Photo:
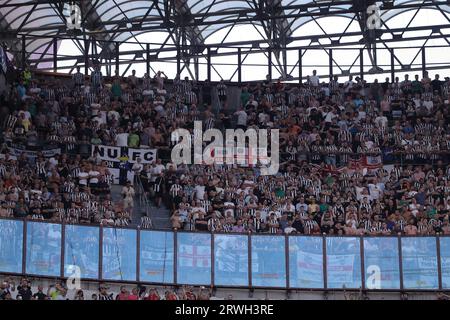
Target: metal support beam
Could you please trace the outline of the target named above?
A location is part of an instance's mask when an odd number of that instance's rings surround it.
[[[364,80],[364,49],[360,49],[360,75],[361,81]]]
[[[248,272],[248,281],[249,289],[251,289],[253,280],[252,277],[252,249],[251,251],[252,245],[252,238],[250,233],[248,233]]]
[[[209,48],[207,48],[207,77],[208,81],[209,81],[213,80],[211,78],[211,49]]]
[[[303,76],[303,71],[302,54],[302,49],[299,49],[298,52],[298,58],[299,74],[299,82],[301,85]]]
[[[26,265],[27,241],[27,222],[25,219],[23,222],[23,234],[22,253],[22,274],[26,274]]]
[[[215,248],[214,233],[211,233],[211,261],[210,266],[211,264],[211,278],[210,283],[211,281],[211,287],[214,288],[215,282]]]
[[[398,248],[399,266],[400,286],[400,290],[402,290],[404,289],[403,272],[403,266],[402,247],[402,243],[400,234],[398,234],[398,239],[397,237],[398,244]]]
[[[136,279],[139,284],[140,280],[140,265],[141,257],[140,253],[141,253],[140,243],[141,235],[141,231],[139,227],[138,228],[136,234],[136,275]]]
[[[84,73],[86,77],[89,73],[89,44],[88,40],[84,40],[84,52],[83,50],[84,56]]]
[[[25,35],[22,35],[22,39],[21,54],[21,62],[22,70],[25,70],[26,68],[26,39]]]
[[[181,80],[181,53],[182,55],[181,51],[180,46],[177,46],[177,74],[180,78]]]
[[[66,260],[65,262],[65,248],[66,230],[66,226],[65,222],[62,222],[61,226],[60,224],[61,230],[61,242],[60,240],[61,246],[61,257],[60,272],[60,276],[62,277],[66,276],[64,274]]]
[[[438,277],[438,281],[439,289],[442,290],[442,276],[441,251],[440,240],[440,236],[441,235],[437,234],[436,239],[437,258]]]
[[[289,247],[289,238],[288,234],[285,234],[285,260],[286,284],[286,288],[289,289],[290,287],[290,272]]]
[[[238,83],[241,84],[242,82],[242,55],[241,48],[238,48],[238,79]]]
[[[329,49],[329,78],[331,82],[333,79],[333,49]]]
[[[327,267],[327,248],[326,243],[327,237],[326,239],[325,235],[322,235],[322,251],[323,255],[322,259],[323,263],[322,268],[324,284],[323,282],[323,288],[326,289],[328,288],[328,284]]]
[[[267,54],[268,52],[268,80],[271,81],[272,81],[272,50],[273,49],[269,48]]]
[[[176,262],[174,264],[173,273],[174,271],[173,277],[175,286],[178,282],[178,275],[177,271],[178,267],[178,233],[176,228],[174,231],[174,251],[173,256],[174,260],[172,261]]]
[[[56,38],[54,39],[53,40],[53,72],[55,72],[55,74],[58,70],[57,64],[58,60],[57,54],[58,48],[58,43]]]
[[[98,279],[101,280],[103,279],[103,235],[104,231],[103,224],[100,224],[99,233],[99,260]]]
[[[395,60],[394,49],[390,49],[390,57],[391,63],[390,61],[391,67],[391,82],[394,83],[395,81]]]
[[[116,42],[115,53],[115,59],[116,73],[119,74],[120,72],[120,46],[119,42]]]
[[[146,47],[146,72],[149,77],[150,77],[150,44],[147,44]]]
[[[366,288],[365,266],[364,251],[364,237],[362,236],[361,235],[359,240],[360,242],[360,251],[361,273],[362,287],[361,285],[362,290],[365,290]]]
[[[425,77],[426,73],[426,48],[424,47],[422,47],[422,77]]]
[[[195,56],[194,59],[194,68],[195,78],[198,82],[199,80],[199,65],[198,56]]]

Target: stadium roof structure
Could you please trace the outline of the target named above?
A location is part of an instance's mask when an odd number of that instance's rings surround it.
[[[447,69],[449,64],[444,57],[449,57],[450,1],[426,0],[388,0],[384,1],[364,0],[129,0],[86,0],[70,1],[48,0],[0,0],[0,40],[19,66],[29,64],[33,67],[61,72],[72,72],[77,64],[87,71],[97,61],[108,74],[114,74],[114,68],[124,76],[137,64],[142,64],[142,72],[152,73],[170,64],[169,73],[199,79],[240,81],[251,80],[248,74],[268,75],[271,79],[300,80],[316,68],[322,76],[355,74],[360,75],[387,73],[393,77],[403,72]]]

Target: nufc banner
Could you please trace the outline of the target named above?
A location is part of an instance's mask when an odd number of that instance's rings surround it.
[[[114,162],[128,162],[132,164],[136,162],[138,158],[141,158],[141,163],[146,164],[153,163],[156,159],[156,149],[139,149],[124,147],[120,147],[100,145],[93,145],[91,149],[91,154],[93,155],[98,152],[98,155],[102,160]]]
[[[95,156],[95,154],[102,160],[106,161],[107,166],[114,179],[114,184],[124,183],[127,180],[133,181],[134,174],[131,171],[132,165],[140,158],[142,164],[149,164],[155,162],[157,155],[157,149],[141,149],[124,147],[120,147],[100,145],[91,145],[91,156]],[[60,155],[62,152],[61,148],[44,149],[40,146],[32,147],[10,143],[5,145],[5,149],[8,152],[11,159],[16,159],[23,154],[25,154],[29,158],[35,159],[40,152],[45,158],[51,158]],[[0,158],[4,158],[4,154],[0,154]]]
[[[140,149],[124,147],[120,147],[100,145],[93,145],[91,149],[91,155],[95,156],[96,153],[100,159],[106,161],[108,167],[110,172],[114,178],[114,184],[122,184],[127,180],[133,181],[134,174],[131,171],[132,165],[140,158],[142,164],[148,164],[152,163],[156,160],[157,150],[155,149]]]

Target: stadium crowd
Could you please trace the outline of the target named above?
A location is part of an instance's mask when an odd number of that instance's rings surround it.
[[[130,168],[140,179],[148,196],[159,206],[163,201],[172,211],[171,222],[174,229],[220,232],[251,232],[312,234],[383,235],[402,233],[410,235],[443,233],[449,235],[450,177],[449,77],[442,82],[437,75],[433,80],[426,74],[421,80],[417,74],[412,82],[407,75],[403,80],[368,83],[351,75],[345,82],[335,76],[329,83],[322,83],[315,70],[302,85],[268,81],[242,86],[239,105],[233,105],[226,84],[222,81],[216,85],[177,78],[169,82],[165,74],[159,71],[154,78],[136,76],[105,78],[97,66],[88,79],[78,68],[71,81],[35,76],[23,77],[0,102],[0,118],[4,120],[2,158],[0,162],[0,216],[86,223],[129,224],[132,201],[113,202],[109,193],[110,174],[105,162],[90,152],[90,145],[105,145],[157,149],[160,159],[153,164],[137,165]],[[171,133],[179,127],[193,131],[195,120],[201,120],[205,129],[251,128],[280,129],[281,162],[279,173],[273,176],[259,176],[259,169],[234,165],[176,165],[164,158],[178,141],[172,140]],[[15,159],[11,156],[9,146],[18,144],[31,148],[42,145],[60,148],[61,153],[46,158],[40,151],[34,158],[21,154]],[[369,158],[382,159],[368,169],[360,160]],[[212,107],[215,94],[220,102],[219,111]]]
[[[45,291],[43,284],[39,284],[34,289],[32,286],[32,280],[23,277],[17,285],[13,278],[7,277],[0,283],[0,300],[99,300],[103,301],[108,300],[203,300],[218,299],[212,296],[210,289],[203,287],[196,288],[189,286],[182,286],[178,288],[173,288],[169,287],[164,289],[164,293],[160,293],[157,288],[151,288],[143,286],[134,286],[130,290],[128,286],[121,286],[118,293],[112,292],[110,287],[105,283],[100,283],[98,287],[98,292],[93,293],[89,296],[85,296],[83,289],[72,289],[72,293],[64,281],[49,285]],[[227,300],[233,300],[232,295],[228,295]]]
[[[81,301],[86,300],[96,301],[127,300],[148,300],[152,301],[163,300],[226,300],[230,301],[235,299],[232,294],[227,294],[226,297],[216,297],[210,289],[203,287],[182,286],[178,288],[167,287],[163,289],[164,293],[160,292],[156,287],[136,286],[121,286],[119,292],[112,292],[110,287],[105,283],[100,283],[97,292],[87,294],[81,289],[70,291],[65,282],[57,282],[48,286],[46,290],[43,285],[39,284],[33,288],[31,279],[25,278],[20,279],[18,285],[11,277],[6,277],[0,284],[0,300],[77,300]],[[347,293],[344,289],[344,300],[370,300],[368,296],[362,292]],[[436,292],[436,300],[450,300],[450,295],[445,292]],[[400,296],[401,301],[410,299],[407,293],[402,292]]]

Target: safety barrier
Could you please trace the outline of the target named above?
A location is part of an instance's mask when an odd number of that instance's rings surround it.
[[[73,276],[77,269],[80,273],[81,279],[164,285],[199,285],[225,287],[290,289],[328,289],[399,290],[441,290],[450,289],[450,237],[441,235],[431,236],[386,236],[380,237],[275,235],[269,234],[234,234],[149,230],[83,225],[72,225],[38,221],[14,220],[1,218],[0,223],[0,273],[45,277],[63,278]]]

